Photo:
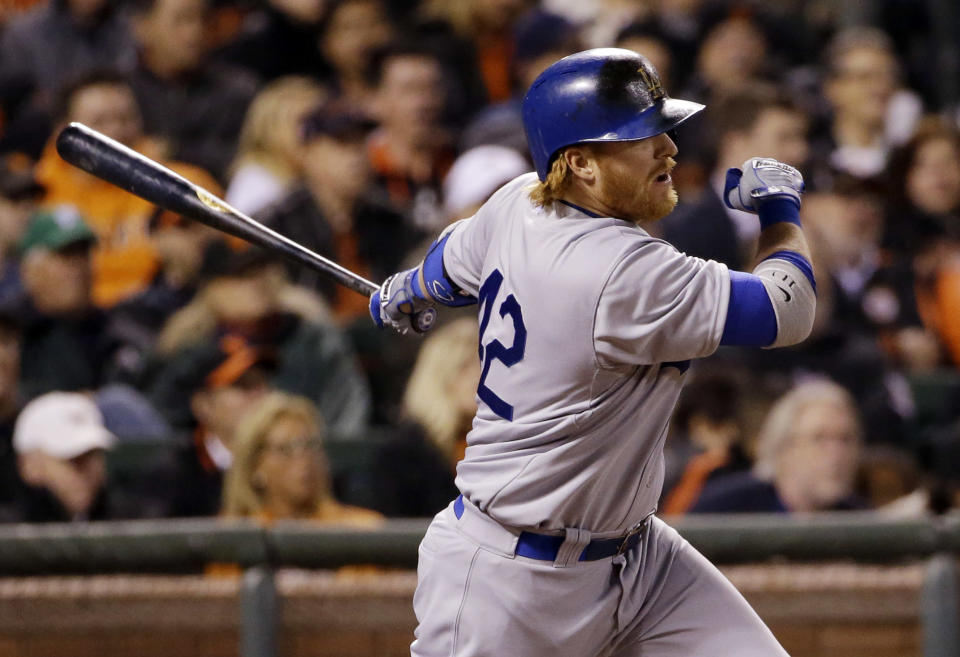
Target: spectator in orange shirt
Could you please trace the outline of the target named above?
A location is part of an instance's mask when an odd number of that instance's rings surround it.
[[[37,165],[37,179],[46,189],[43,204],[67,204],[76,207],[89,223],[97,237],[97,245],[93,253],[93,300],[98,307],[109,308],[143,290],[152,281],[158,266],[157,255],[149,240],[147,224],[154,207],[144,200],[69,165],[59,157],[51,139]],[[82,79],[64,91],[60,114],[63,123],[78,121],[154,159],[163,159],[163,150],[158,142],[143,133],[140,112],[130,87],[118,74],[96,73]],[[196,167],[175,163],[167,163],[179,173],[216,193],[220,190],[209,174]]]
[[[926,318],[935,325],[954,365],[960,368],[960,321],[957,317],[960,306],[960,246],[953,244],[948,250],[948,254],[943,260],[932,289],[932,299],[926,294],[920,294],[929,305],[924,306]]]

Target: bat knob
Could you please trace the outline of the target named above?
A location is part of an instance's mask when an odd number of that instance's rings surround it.
[[[420,333],[424,333],[430,330],[435,322],[437,317],[437,312],[435,308],[427,308],[413,315],[413,327],[416,332]]]

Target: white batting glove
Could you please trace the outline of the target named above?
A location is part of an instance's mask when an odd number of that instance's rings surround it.
[[[373,321],[381,328],[387,324],[404,335],[411,328],[418,333],[424,333],[430,330],[435,322],[437,313],[431,302],[417,294],[414,284],[414,278],[419,274],[419,267],[392,275],[386,279],[379,290],[370,297],[370,310]]]
[[[727,207],[756,214],[761,204],[770,199],[780,199],[791,200],[799,209],[801,202],[800,196],[804,188],[803,175],[794,167],[769,158],[751,158],[744,163],[742,169],[730,168],[727,172],[724,193],[724,201]]]

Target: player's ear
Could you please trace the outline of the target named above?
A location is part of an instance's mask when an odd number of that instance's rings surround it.
[[[580,146],[567,147],[560,156],[565,158],[569,169],[573,176],[589,183],[594,182],[596,177],[596,161],[591,151],[587,148]]]

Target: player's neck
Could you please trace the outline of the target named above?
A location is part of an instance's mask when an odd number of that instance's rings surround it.
[[[614,210],[606,204],[594,193],[580,185],[574,184],[564,191],[562,200],[571,205],[587,211],[592,214],[601,217],[611,217],[625,219],[622,217],[617,217]]]

